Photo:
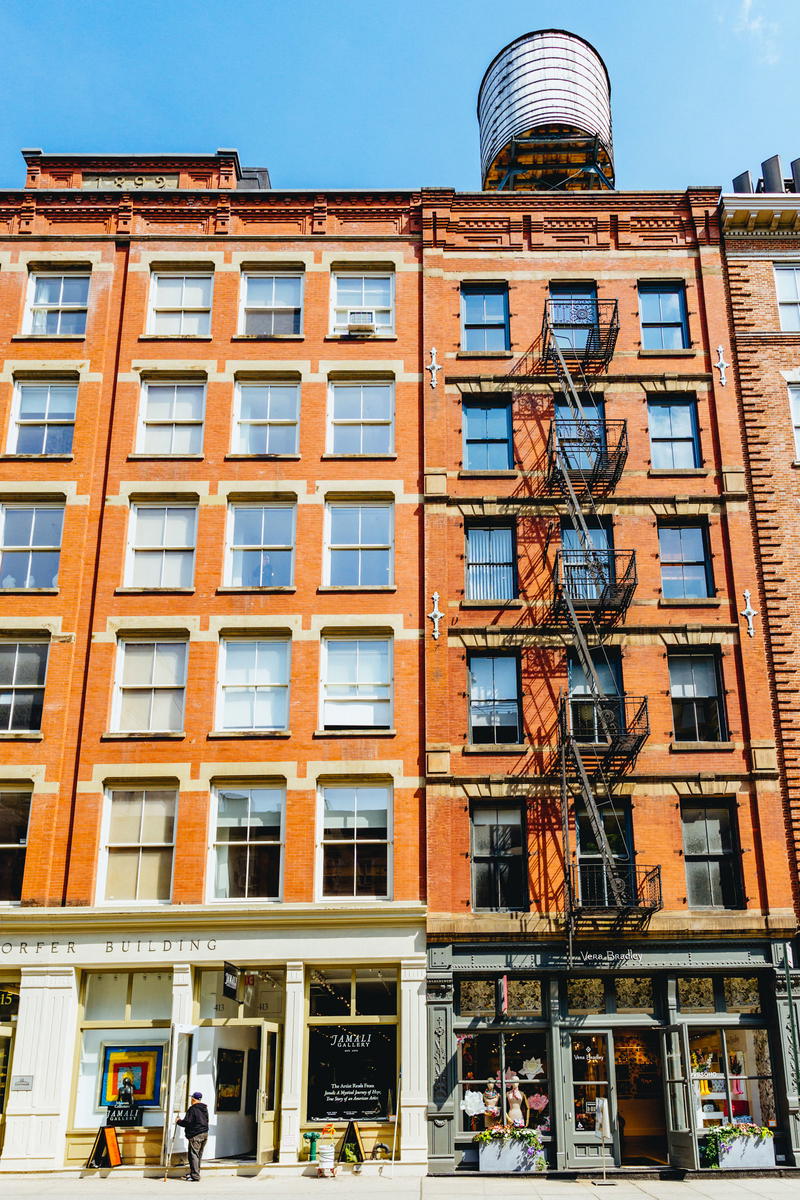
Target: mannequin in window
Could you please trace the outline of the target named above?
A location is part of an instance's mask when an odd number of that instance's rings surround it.
[[[528,1112],[528,1102],[526,1097],[520,1089],[516,1079],[506,1091],[507,1119],[511,1124],[522,1127],[527,1126]]]
[[[484,1112],[484,1122],[485,1128],[490,1128],[497,1124],[500,1116],[500,1094],[496,1083],[493,1079],[489,1079],[483,1092]]]

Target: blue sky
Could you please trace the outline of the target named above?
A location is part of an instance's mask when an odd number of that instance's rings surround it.
[[[729,186],[732,176],[779,152],[787,164],[800,154],[797,87],[800,16],[799,0],[523,0],[227,0],[76,0],[2,0],[0,38],[5,46],[0,134],[0,186],[19,187],[25,178],[19,148],[36,146],[52,152],[210,151],[235,145],[246,165],[269,167],[275,187],[296,188],[452,186],[462,190],[480,187],[475,102],[482,73],[498,49],[522,32],[550,26],[570,29],[594,43],[610,71],[618,188],[682,188],[691,183]]]

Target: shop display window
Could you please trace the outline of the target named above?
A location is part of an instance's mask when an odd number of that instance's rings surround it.
[[[605,980],[602,976],[570,978],[567,982],[567,1008],[570,1015],[588,1015],[606,1012]]]
[[[773,1127],[777,1125],[772,1065],[767,1031],[763,1029],[694,1029],[689,1029],[690,1067],[696,1129],[700,1132],[716,1125],[731,1123],[752,1123]]]
[[[608,1105],[609,1076],[608,1045],[606,1036],[601,1034],[580,1034],[572,1036],[571,1042],[574,1118],[576,1132],[595,1131],[598,1119],[603,1116],[598,1101]]]
[[[546,1137],[551,1131],[550,1098],[546,1033],[523,1031],[511,1033],[481,1033],[458,1036],[459,1105],[462,1114],[461,1129],[465,1132],[476,1132],[499,1123],[510,1122],[529,1128],[537,1128]]]
[[[279,1019],[282,1013],[285,986],[283,970],[275,968],[245,968],[240,971],[238,994],[236,1001],[223,995],[223,970],[204,970],[199,973],[198,998],[199,1020],[238,1019]]]
[[[172,1012],[172,971],[160,972],[91,972],[86,975],[84,998],[84,1019],[88,1022],[115,1020],[169,1020]]]
[[[654,990],[652,977],[619,976],[613,980],[615,1007],[616,1013],[652,1012],[654,1007]]]

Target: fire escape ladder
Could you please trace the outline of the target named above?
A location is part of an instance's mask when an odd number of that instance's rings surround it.
[[[621,876],[607,836],[599,806],[581,755],[579,745],[570,733],[567,738],[567,748],[575,766],[578,788],[605,871],[609,886],[617,908],[624,909],[628,904],[628,893],[625,881]]]

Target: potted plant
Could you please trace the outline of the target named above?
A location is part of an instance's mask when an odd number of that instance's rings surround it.
[[[746,1122],[718,1125],[708,1130],[703,1147],[703,1165],[714,1168],[737,1169],[755,1169],[775,1166],[774,1135],[769,1128]]]
[[[530,1173],[543,1171],[547,1168],[542,1139],[538,1130],[511,1123],[494,1125],[475,1134],[473,1140],[479,1147],[479,1169],[484,1172],[495,1173]]]

